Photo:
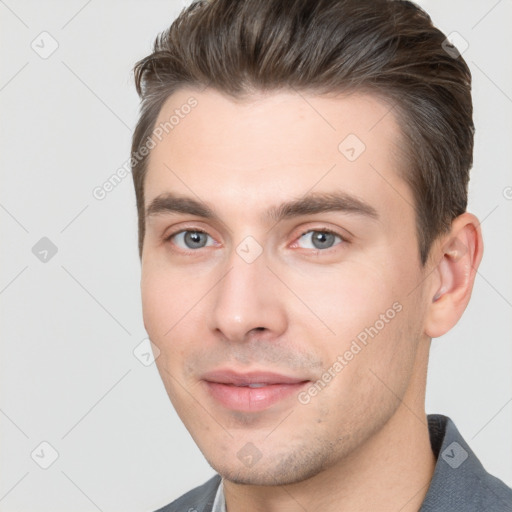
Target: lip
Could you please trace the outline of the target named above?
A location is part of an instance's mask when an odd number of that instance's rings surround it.
[[[226,369],[213,371],[203,375],[202,379],[210,396],[216,401],[226,408],[244,412],[256,412],[264,410],[279,402],[285,401],[298,393],[310,381],[304,378],[288,376],[272,372],[262,371],[257,371],[241,373]],[[248,384],[264,384],[264,386],[252,388]]]

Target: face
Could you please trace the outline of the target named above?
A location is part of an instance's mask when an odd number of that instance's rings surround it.
[[[398,124],[387,104],[372,96],[358,94],[323,97],[285,92],[254,96],[249,102],[234,101],[214,91],[182,89],[166,100],[156,124],[164,123],[192,97],[197,102],[152,149],[145,183],[146,231],[142,257],[142,295],[144,323],[150,339],[159,351],[156,364],[175,409],[207,460],[224,478],[241,483],[272,485],[301,481],[339,463],[362,447],[397,411],[399,397],[421,394],[414,376],[419,364],[426,299],[421,283],[425,272],[420,265],[412,193],[399,175],[401,139]]]

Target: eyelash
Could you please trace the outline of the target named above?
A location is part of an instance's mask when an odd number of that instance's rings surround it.
[[[331,234],[340,238],[342,241],[334,246],[327,249],[319,249],[315,250],[311,249],[305,249],[311,252],[309,254],[318,255],[321,253],[327,253],[332,250],[335,250],[338,245],[344,245],[350,243],[349,240],[338,232],[327,228],[310,228],[301,233],[295,240],[298,240],[307,233],[314,232],[318,232]],[[185,232],[203,233],[211,237],[208,232],[201,229],[196,229],[192,227],[178,230],[173,232],[166,237],[164,241],[169,244],[175,235]],[[200,249],[190,250],[180,249],[177,251],[184,255],[191,256],[196,256]]]

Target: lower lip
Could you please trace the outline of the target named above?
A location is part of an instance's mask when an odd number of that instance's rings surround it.
[[[219,402],[226,408],[244,412],[256,412],[264,410],[271,406],[292,396],[298,394],[303,387],[309,382],[302,382],[294,384],[273,384],[257,388],[253,388],[246,386],[238,386],[225,384],[214,382],[204,381],[211,396]]]

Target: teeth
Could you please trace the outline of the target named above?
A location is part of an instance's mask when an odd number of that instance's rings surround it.
[[[266,384],[264,383],[251,383],[253,384],[248,384],[248,387],[255,388],[260,388],[266,386]]]

